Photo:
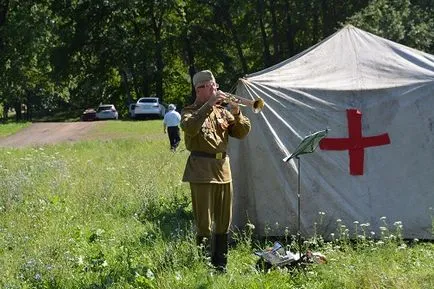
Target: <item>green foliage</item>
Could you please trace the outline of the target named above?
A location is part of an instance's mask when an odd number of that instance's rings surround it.
[[[126,114],[126,106],[141,97],[157,95],[165,103],[175,103],[180,107],[192,102],[191,75],[199,69],[213,69],[222,90],[231,91],[239,78],[289,58],[332,34],[343,23],[349,23],[387,38],[430,53],[434,51],[434,26],[432,1],[387,0],[327,1],[276,0],[240,1],[195,1],[187,0],[143,1],[101,0],[59,1],[55,0],[33,1],[8,0],[1,3],[8,13],[0,13],[0,103],[7,103],[12,107],[25,103],[31,112],[37,116],[53,114],[62,111],[94,107],[101,102],[115,104],[122,114]]]
[[[1,61],[3,76],[0,81],[2,88],[0,92],[0,100],[12,104],[16,102],[23,103],[30,101],[41,108],[47,108],[50,104],[48,99],[52,98],[61,99],[67,99],[69,93],[64,91],[62,87],[56,87],[50,77],[51,65],[47,56],[50,50],[56,43],[56,36],[52,34],[51,26],[52,12],[47,8],[46,3],[42,2],[35,4],[25,2],[10,1],[9,13],[7,15],[7,21],[2,30],[3,42],[3,51]],[[40,97],[47,96],[47,99]]]
[[[369,5],[348,19],[347,22],[365,30],[399,43],[430,53],[434,53],[434,18],[432,17],[434,10],[433,6],[425,8],[417,5],[408,0],[392,1],[384,0],[371,1]]]

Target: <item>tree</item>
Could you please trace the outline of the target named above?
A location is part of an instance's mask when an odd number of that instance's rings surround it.
[[[434,12],[433,6],[429,7],[422,7],[412,4],[410,0],[398,0],[394,1],[386,0],[374,0],[365,8],[348,18],[347,23],[391,40],[411,47],[420,50],[430,53],[434,53],[434,19],[432,16]]]
[[[48,54],[55,40],[50,28],[52,23],[47,16],[52,14],[47,1],[40,1],[36,4],[31,1],[9,1],[7,22],[2,26],[2,56],[1,60],[3,76],[1,80],[0,96],[1,94],[4,101],[15,108],[17,121],[22,118],[21,113],[22,104],[25,103],[27,108],[27,117],[30,117],[29,113],[40,92],[44,91],[48,94],[52,95],[56,94],[54,86],[49,77],[49,73],[51,70]]]
[[[408,1],[375,0],[371,2],[364,0],[255,0],[165,0],[161,1],[85,0],[42,0],[38,1],[22,0],[0,0],[0,100],[4,109],[14,105],[20,113],[23,102],[30,111],[47,114],[57,110],[71,110],[97,106],[101,101],[115,104],[121,112],[126,113],[128,104],[140,97],[155,95],[166,101],[181,106],[192,101],[194,94],[191,79],[196,70],[211,69],[216,75],[222,90],[231,91],[238,78],[287,59],[330,35],[344,23],[349,23],[406,45],[432,53],[434,48],[433,0]]]
[[[7,0],[0,0],[0,55],[4,55],[4,28],[6,21],[8,10],[9,5],[9,1]],[[4,95],[2,91],[0,91],[0,103],[3,103],[3,107],[2,118],[5,122],[7,120],[8,116],[8,110],[9,108],[7,103],[4,98]],[[3,66],[5,64],[5,60],[2,56],[0,64]]]

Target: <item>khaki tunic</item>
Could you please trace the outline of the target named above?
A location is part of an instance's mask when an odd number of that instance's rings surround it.
[[[249,132],[251,128],[250,120],[241,113],[241,110],[239,115],[233,115],[226,109],[219,105],[211,106],[206,103],[202,105],[196,103],[183,109],[181,116],[181,127],[184,132],[184,139],[187,150],[192,151],[196,151],[214,154],[227,151],[229,136],[240,139],[244,138]],[[194,156],[190,155],[187,162],[182,181],[194,183],[215,183],[219,184],[228,183],[232,181],[229,157],[222,159],[216,159],[205,157]]]

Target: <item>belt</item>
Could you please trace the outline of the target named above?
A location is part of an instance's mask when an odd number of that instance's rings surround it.
[[[193,156],[204,157],[216,159],[224,159],[226,156],[226,152],[221,152],[214,154],[198,151],[191,151],[191,155]]]

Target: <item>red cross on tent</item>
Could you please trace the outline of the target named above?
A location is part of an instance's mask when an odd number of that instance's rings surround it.
[[[319,145],[321,150],[349,150],[349,159],[350,175],[363,175],[364,161],[364,152],[365,148],[390,144],[390,139],[388,134],[386,133],[380,135],[365,137],[362,136],[362,122],[361,124],[362,113],[356,109],[347,109],[348,129],[348,138],[325,138],[320,141]]]

